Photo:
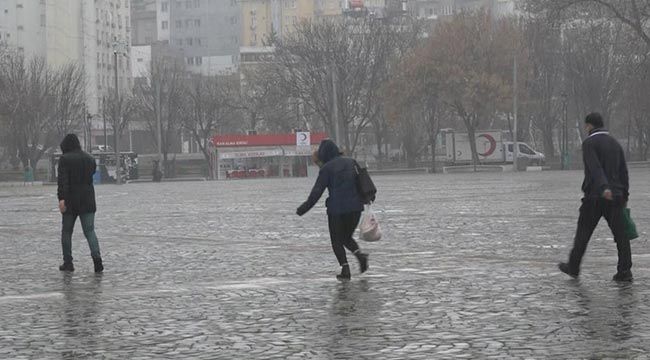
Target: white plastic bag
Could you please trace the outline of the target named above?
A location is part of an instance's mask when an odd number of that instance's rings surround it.
[[[375,242],[380,240],[382,236],[381,229],[377,219],[370,206],[369,205],[359,226],[360,232],[360,238],[365,241],[370,242]]]

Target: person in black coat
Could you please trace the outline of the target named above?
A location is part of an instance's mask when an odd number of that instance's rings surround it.
[[[333,251],[341,267],[341,272],[336,278],[340,280],[348,280],[352,277],[346,255],[345,248],[351,251],[358,258],[361,274],[368,269],[368,255],[362,252],[353,237],[354,232],[359,222],[364,205],[358,193],[356,182],[356,172],[354,160],[343,156],[335,143],[330,140],[323,140],[319,146],[318,159],[322,165],[316,182],[307,200],[297,210],[297,214],[301,216],[308,212],[320,199],[325,189],[329,190],[329,197],[326,201],[329,229]]]
[[[93,182],[93,175],[96,170],[95,159],[90,155],[82,151],[78,137],[73,134],[67,134],[60,145],[63,154],[58,162],[58,187],[57,192],[59,203],[59,209],[62,214],[62,235],[61,239],[64,263],[60,267],[60,271],[74,271],[71,242],[75,222],[78,216],[81,222],[84,234],[88,242],[94,264],[95,272],[103,272],[103,265],[99,245],[94,228],[94,218],[96,210],[96,203]]]
[[[603,119],[599,113],[592,113],[587,116],[585,122],[589,135],[584,141],[582,147],[585,176],[582,187],[584,194],[573,248],[570,254],[568,263],[562,263],[558,265],[561,271],[575,278],[579,276],[580,270],[580,264],[588,243],[601,217],[605,218],[614,236],[618,252],[618,260],[617,273],[613,276],[613,281],[632,281],[630,240],[625,236],[624,212],[629,196],[629,179],[627,166],[623,149],[604,127]]]

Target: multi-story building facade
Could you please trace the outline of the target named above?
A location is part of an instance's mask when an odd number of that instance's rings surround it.
[[[410,13],[418,17],[433,20],[450,16],[461,11],[483,8],[490,9],[495,16],[503,16],[515,13],[517,0],[410,0],[408,3],[408,9]]]
[[[273,34],[281,39],[291,33],[299,22],[325,17],[342,15],[342,3],[338,0],[241,0],[241,45],[247,47],[262,46],[267,39]]]
[[[131,9],[132,44],[134,46],[148,45],[160,40],[159,38],[158,17],[158,5],[161,1],[153,0],[132,0]]]
[[[0,0],[0,40],[24,55],[29,59],[36,56],[43,57],[50,66],[56,67],[70,63],[78,63],[83,69],[86,76],[86,109],[95,121],[99,121],[104,98],[115,85],[115,66],[117,66],[118,87],[128,90],[132,84],[130,65],[128,58],[131,40],[130,25],[130,0]],[[114,53],[117,49],[119,53],[116,64]]]

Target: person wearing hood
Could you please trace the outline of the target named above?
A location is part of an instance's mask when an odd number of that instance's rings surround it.
[[[297,215],[301,216],[307,213],[320,199],[324,191],[328,189],[329,197],[326,201],[330,238],[334,253],[341,267],[341,272],[336,278],[340,280],[349,280],[351,275],[345,249],[349,250],[358,258],[361,274],[368,269],[368,255],[361,252],[357,242],[352,238],[365,206],[358,193],[356,182],[356,169],[354,160],[343,156],[337,145],[332,140],[323,140],[319,147],[317,157],[322,164],[315,184],[307,200],[297,210]]]
[[[77,217],[79,217],[86,238],[89,245],[94,265],[95,272],[100,273],[104,270],[99,245],[94,228],[94,218],[96,210],[96,203],[93,182],[93,175],[96,169],[95,159],[90,155],[82,151],[78,137],[73,134],[67,134],[60,145],[63,154],[58,163],[58,185],[57,194],[59,202],[59,209],[62,215],[62,235],[61,239],[64,263],[58,268],[62,271],[74,271],[71,242],[73,230]]]
[[[605,218],[612,232],[618,251],[618,260],[617,273],[613,276],[613,281],[632,282],[631,268],[632,264],[630,242],[625,233],[624,212],[629,196],[629,177],[624,152],[620,144],[609,133],[604,127],[604,123],[601,115],[597,113],[592,113],[585,118],[585,127],[589,134],[582,145],[585,178],[582,187],[584,193],[573,247],[567,263],[559,263],[558,269],[576,279],[579,275],[581,262],[589,241],[600,219]]]

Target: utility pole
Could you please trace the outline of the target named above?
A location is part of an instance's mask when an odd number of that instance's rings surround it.
[[[561,170],[568,170],[567,158],[568,148],[568,116],[567,97],[567,93],[562,93],[563,103],[563,129],[562,133],[561,156]]]
[[[518,171],[518,128],[517,130],[518,122],[518,84],[517,78],[518,66],[517,55],[515,51],[514,59],[513,84],[514,82],[513,89],[514,100],[513,103],[514,120],[513,131],[513,171],[516,172]]]
[[[106,113],[105,109],[106,105],[106,98],[104,95],[102,98],[102,106],[104,110],[102,115],[103,123],[104,143],[104,152],[107,152],[107,134],[106,117]]]
[[[114,44],[113,52],[114,56],[114,70],[115,102],[113,126],[114,144],[114,151],[116,160],[116,174],[115,178],[118,185],[122,184],[121,173],[121,160],[119,134],[119,129],[121,122],[121,108],[122,104],[120,98],[118,76],[118,54],[122,54],[121,44],[116,41]]]
[[[335,64],[333,61],[331,65],[332,87],[332,121],[334,122],[335,130],[335,141],[340,148],[342,146],[341,142],[341,138],[339,118],[337,90],[337,77]]]
[[[159,73],[157,79],[151,79],[157,82],[155,84],[156,110],[157,132],[157,137],[159,169],[164,177],[164,171],[162,151],[162,132],[161,109],[161,99],[160,78],[161,74]]]

